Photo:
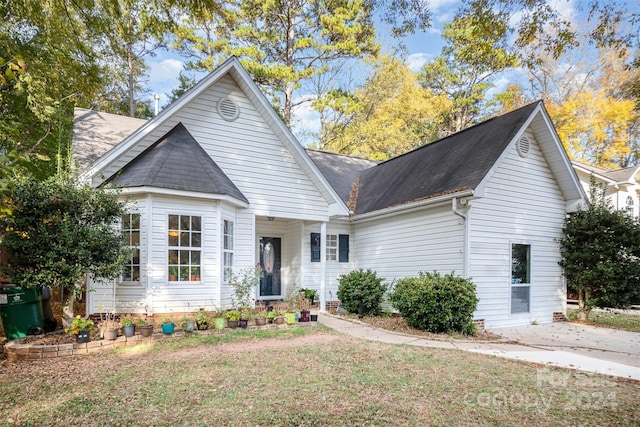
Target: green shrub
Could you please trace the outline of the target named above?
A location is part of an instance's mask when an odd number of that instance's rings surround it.
[[[431,273],[420,272],[418,277],[403,278],[398,281],[390,295],[389,300],[404,318],[408,325],[435,333],[444,333],[459,332],[470,335],[475,333],[475,326],[471,319],[478,302],[475,286],[471,280],[456,276],[452,273],[444,276],[437,272]]]
[[[373,315],[377,315],[381,310],[380,304],[387,287],[381,282],[385,279],[377,277],[377,274],[369,269],[365,271],[360,269],[338,277],[339,285],[337,295],[341,305],[350,313],[358,313],[359,303],[364,303],[364,314]]]

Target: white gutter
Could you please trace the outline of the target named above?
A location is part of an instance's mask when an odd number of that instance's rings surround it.
[[[457,205],[458,201],[457,197],[452,197],[452,213],[462,218],[464,227],[463,236],[463,278],[469,278],[469,260],[470,248],[469,227],[468,214],[470,209],[470,205],[468,200],[463,200],[462,203],[467,203],[467,208],[466,213],[459,211]]]
[[[440,204],[448,201],[453,198],[469,197],[473,197],[475,194],[474,190],[463,190],[465,191],[456,192],[422,200],[414,203],[399,205],[355,216],[351,217],[352,221],[361,221],[374,220],[386,217],[387,216],[394,215],[401,211],[409,211],[419,209],[431,205]]]

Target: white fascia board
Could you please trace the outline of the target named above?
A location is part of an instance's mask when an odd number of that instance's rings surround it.
[[[147,186],[142,186],[140,187],[130,187],[118,189],[119,193],[126,195],[149,194],[163,195],[173,197],[210,200],[223,201],[236,206],[244,208],[249,207],[249,203],[227,195],[214,194],[199,192],[193,192],[181,190],[177,190]]]
[[[231,57],[210,74],[202,79],[179,98],[142,126],[102,156],[81,175],[81,177],[86,176],[92,177],[126,152],[139,141],[152,132],[161,125],[179,110],[206,91],[208,87],[223,76],[232,68],[240,66],[238,61],[235,57]]]
[[[443,204],[450,204],[452,198],[475,198],[475,191],[470,189],[451,193],[431,198],[424,199],[416,202],[403,204],[363,214],[351,216],[351,220],[354,222],[362,222],[371,220],[375,220],[390,216],[395,215],[401,212],[404,213],[414,210],[421,209],[428,206]]]

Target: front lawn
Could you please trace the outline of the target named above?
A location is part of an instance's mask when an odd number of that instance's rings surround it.
[[[123,347],[114,351],[64,359],[41,360],[30,363],[0,361],[0,425],[119,425],[314,426],[519,425],[639,425],[640,421],[637,403],[640,398],[640,383],[565,370],[544,368],[535,365],[466,352],[384,344],[351,338],[319,326],[275,331],[241,331],[229,334],[175,339],[149,347]]]
[[[592,310],[589,316],[589,323],[598,326],[610,327],[627,330],[634,332],[640,332],[640,315],[635,315],[625,314],[603,311],[598,311]],[[567,309],[567,316],[569,320],[574,321],[576,320],[577,309]]]

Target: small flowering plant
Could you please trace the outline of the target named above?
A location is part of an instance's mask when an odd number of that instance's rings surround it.
[[[246,308],[251,306],[255,301],[254,295],[262,274],[262,268],[258,262],[255,268],[243,269],[237,274],[233,272],[228,284],[234,288],[235,293],[234,306],[241,308]]]
[[[93,329],[95,323],[90,319],[83,319],[80,315],[76,315],[74,318],[70,327],[67,332],[76,336],[80,331]]]

